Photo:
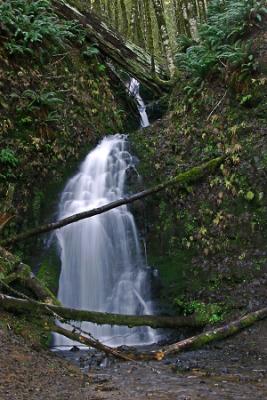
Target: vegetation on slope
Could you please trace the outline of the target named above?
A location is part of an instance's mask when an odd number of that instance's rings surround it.
[[[214,318],[220,317],[227,308],[254,307],[265,301],[264,288],[266,281],[267,254],[266,249],[267,227],[266,190],[267,160],[266,133],[267,85],[266,66],[266,11],[259,1],[257,9],[251,7],[252,2],[237,2],[229,0],[224,2],[211,1],[207,22],[200,26],[198,43],[179,38],[180,52],[177,56],[177,65],[180,72],[178,81],[171,97],[169,115],[142,134],[132,136],[134,147],[141,160],[141,170],[148,182],[160,180],[167,176],[173,176],[183,170],[204,160],[224,154],[227,158],[219,173],[197,186],[187,188],[182,196],[172,188],[165,196],[150,200],[145,209],[147,223],[145,229],[149,262],[160,270],[163,281],[162,298],[168,308],[171,303],[179,312],[190,313],[197,310],[201,312],[211,303],[215,304]]]
[[[34,225],[40,222],[42,209],[50,205],[46,188],[54,183],[59,187],[64,173],[72,168],[75,161],[80,159],[103,135],[121,130],[124,116],[123,104],[116,100],[110,86],[108,72],[93,44],[87,42],[82,28],[74,22],[68,22],[58,17],[51,7],[49,0],[28,1],[13,0],[0,3],[1,20],[0,25],[1,36],[0,41],[0,107],[1,111],[0,132],[0,195],[3,200],[0,211],[3,215],[16,216],[3,232],[3,236],[9,236],[12,230],[25,229],[28,224]]]

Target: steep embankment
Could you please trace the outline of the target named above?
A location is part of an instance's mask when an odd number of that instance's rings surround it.
[[[149,129],[132,137],[135,149],[141,160],[140,166],[146,185],[163,180],[205,160],[224,154],[227,159],[216,176],[210,176],[208,180],[187,188],[182,196],[172,188],[164,195],[148,200],[145,207],[147,247],[150,264],[160,269],[163,282],[162,297],[165,303],[183,313],[200,312],[210,314],[211,321],[219,320],[225,311],[243,308],[257,308],[266,302],[267,262],[267,194],[266,190],[267,160],[266,124],[267,120],[267,21],[243,35],[243,46],[250,45],[248,54],[244,55],[242,68],[221,57],[219,65],[214,64],[204,80],[193,79],[188,71],[181,72],[179,83],[173,92],[168,115]],[[199,67],[197,58],[194,65]],[[251,65],[246,64],[250,59]]]
[[[6,237],[14,231],[38,224],[43,217],[42,210],[51,208],[51,194],[54,186],[60,187],[63,179],[73,168],[76,162],[106,134],[120,131],[125,117],[125,104],[123,98],[115,99],[116,86],[112,88],[111,75],[101,59],[98,49],[86,39],[83,29],[75,23],[67,22],[55,15],[48,2],[27,2],[16,0],[9,4],[1,4],[0,45],[0,113],[1,117],[0,128],[0,193],[1,199],[0,212],[14,217],[2,234]]]

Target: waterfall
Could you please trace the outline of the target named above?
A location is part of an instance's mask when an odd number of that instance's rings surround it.
[[[138,233],[133,216],[126,205],[68,226],[56,231],[61,254],[61,272],[58,297],[63,305],[79,309],[135,315],[142,314],[153,314],[153,308],[150,293],[150,272],[145,263],[139,242]],[[100,206],[125,196],[127,172],[134,166],[133,158],[127,149],[127,136],[118,134],[103,139],[99,145],[88,155],[75,176],[69,180],[62,194],[59,207],[59,219],[90,209]],[[156,338],[155,330],[144,327],[138,328],[99,326],[91,323],[83,322],[81,328],[108,345],[114,346],[125,345],[149,344],[155,342]],[[62,336],[55,334],[55,346],[66,346],[74,344]]]
[[[146,107],[144,102],[141,96],[139,91],[140,89],[140,84],[135,78],[131,78],[130,82],[128,84],[128,88],[129,92],[136,100],[138,106],[138,110],[140,114],[141,123],[141,127],[144,128],[149,126],[150,125],[146,111]]]

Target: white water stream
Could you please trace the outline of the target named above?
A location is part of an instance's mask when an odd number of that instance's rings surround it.
[[[141,127],[144,128],[148,127],[150,125],[148,117],[146,111],[146,107],[144,102],[141,96],[140,95],[140,84],[135,78],[131,78],[130,82],[128,84],[128,88],[129,92],[135,99],[137,103],[140,116]]]
[[[61,272],[58,297],[63,305],[79,309],[83,309],[124,314],[153,314],[150,286],[150,271],[145,265],[139,242],[138,234],[134,219],[127,206],[121,206],[105,213],[67,226],[57,231],[57,237],[61,252]],[[133,159],[127,148],[127,136],[117,134],[103,139],[99,145],[88,155],[75,176],[69,180],[62,194],[59,207],[59,219],[87,210],[95,208],[125,196],[126,192],[125,184],[128,170],[133,167]],[[154,330],[145,327],[137,328],[98,326],[83,321],[81,328],[110,346],[148,344],[156,342],[156,335]],[[70,346],[72,342],[60,335],[55,335],[55,346]]]

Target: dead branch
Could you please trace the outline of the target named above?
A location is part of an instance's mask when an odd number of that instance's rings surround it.
[[[106,212],[117,207],[128,204],[156,193],[163,190],[172,185],[178,185],[178,189],[182,188],[186,185],[197,182],[208,174],[213,172],[221,165],[225,158],[223,157],[218,157],[186,171],[169,180],[154,187],[135,194],[132,196],[123,198],[97,208],[79,213],[50,224],[43,225],[5,240],[1,244],[4,246],[8,246],[17,242],[22,241],[31,237],[58,229],[78,221],[92,217]]]

